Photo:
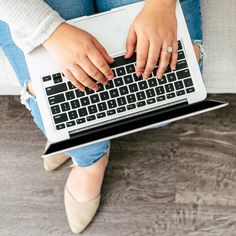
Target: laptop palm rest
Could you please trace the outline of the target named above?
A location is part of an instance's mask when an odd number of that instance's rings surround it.
[[[151,128],[155,126],[166,124],[170,122],[175,121],[213,110],[221,108],[229,104],[224,102],[219,101],[206,99],[204,101],[189,105],[187,102],[173,106],[170,108],[161,109],[157,111],[153,111],[133,117],[118,121],[98,127],[73,134],[70,139],[55,143],[50,144],[45,151],[43,157],[44,157],[69,150],[75,148],[98,142],[104,140],[111,139],[129,134],[143,130],[147,128]]]

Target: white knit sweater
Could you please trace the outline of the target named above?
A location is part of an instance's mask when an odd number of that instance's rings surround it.
[[[28,53],[36,47],[43,43],[55,30],[61,23],[65,21],[62,17],[42,0],[0,0],[0,20],[2,20],[9,24],[13,38],[14,42],[26,53]],[[1,38],[1,31],[0,36]]]

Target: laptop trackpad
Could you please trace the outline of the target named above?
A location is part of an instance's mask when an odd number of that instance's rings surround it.
[[[123,9],[122,10],[111,12],[113,11],[100,15],[87,16],[89,18],[83,18],[74,22],[73,25],[80,28],[85,30],[91,34],[105,47],[109,54],[113,54],[114,53],[119,52],[125,49],[125,45],[128,34],[129,29],[131,22],[128,15],[127,10]]]

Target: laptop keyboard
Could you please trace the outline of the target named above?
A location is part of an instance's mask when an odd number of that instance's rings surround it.
[[[124,59],[124,56],[115,57],[115,62],[110,66],[114,74],[115,78],[109,82],[106,86],[100,85],[97,92],[87,88],[82,92],[74,87],[71,82],[66,79],[62,73],[56,73],[42,77],[42,79],[56,130],[60,130],[78,125],[88,126],[95,121],[99,124],[101,120],[110,120],[114,119],[114,115],[121,117],[131,113],[135,113],[141,109],[149,109],[152,105],[158,106],[158,103],[169,100],[171,103],[171,99],[195,92],[195,89],[190,74],[183,49],[181,41],[178,41],[178,59],[176,71],[173,71],[168,67],[161,81],[155,78],[158,67],[157,65],[148,80],[145,80],[141,77],[137,77],[135,73],[136,55],[129,59]]]

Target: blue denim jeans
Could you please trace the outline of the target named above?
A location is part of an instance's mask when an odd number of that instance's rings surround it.
[[[36,98],[29,93],[27,89],[27,83],[31,80],[29,74],[25,59],[21,49],[16,46],[12,39],[8,25],[0,20],[0,46],[9,60],[16,74],[22,88],[21,99],[22,103],[30,110],[35,122],[41,131],[45,134],[44,129]],[[139,0],[65,0],[45,0],[50,6],[58,12],[61,16],[67,20],[86,15],[90,15],[99,12],[107,11],[109,9],[141,1]],[[202,48],[202,36],[201,17],[200,4],[199,0],[181,0],[181,4],[183,9],[192,41],[196,43]],[[75,149],[67,152],[68,155],[72,157],[74,164],[81,166],[87,166],[91,165],[100,159],[107,151],[110,145],[110,141],[103,141],[98,143]],[[203,58],[203,50],[201,56],[201,63]]]

